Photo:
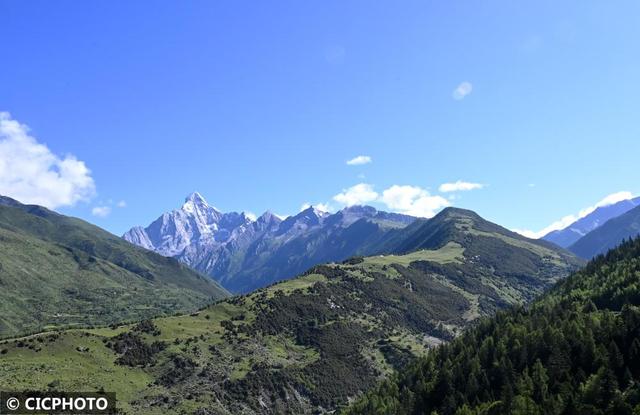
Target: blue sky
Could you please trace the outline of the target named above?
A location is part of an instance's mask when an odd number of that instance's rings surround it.
[[[251,2],[247,1],[136,2],[0,1],[0,37],[3,41],[0,69],[0,109],[4,125],[0,138],[0,192],[55,207],[59,211],[86,219],[119,234],[135,224],[146,224],[165,211],[179,206],[186,195],[196,189],[221,210],[273,211],[280,214],[296,213],[304,203],[324,203],[335,209],[362,200],[381,208],[428,215],[446,204],[468,208],[507,227],[538,231],[565,216],[575,214],[617,191],[638,194],[640,63],[640,2],[544,1],[529,2],[493,1],[412,2],[330,1]],[[483,185],[473,190],[440,192],[440,185],[460,181]],[[358,156],[368,156],[372,162],[353,166],[345,163]]]

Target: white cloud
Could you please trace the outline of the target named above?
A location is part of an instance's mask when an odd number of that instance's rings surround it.
[[[322,203],[317,203],[313,204],[306,202],[301,206],[300,211],[301,212],[313,206],[314,208],[323,212],[331,212],[333,211],[333,207],[328,204]]]
[[[599,207],[608,206],[619,202],[625,200],[632,199],[634,195],[630,192],[626,191],[621,191],[609,195],[604,198],[597,203],[593,206],[584,209],[580,211],[579,216],[581,218],[586,216],[594,211]]]
[[[254,213],[249,211],[245,211],[243,212],[245,216],[246,217],[251,221],[256,221],[257,219],[257,215]]]
[[[122,200],[120,201],[115,205],[119,208],[125,208],[127,205],[126,201]]]
[[[81,201],[88,201],[95,194],[95,186],[90,171],[82,161],[78,160],[72,155],[67,155],[62,158],[52,153],[46,145],[39,143],[34,137],[30,136],[28,127],[11,118],[10,114],[6,112],[0,112],[0,194],[14,198],[24,203],[43,205],[51,209],[63,206],[69,206]]]
[[[453,92],[452,95],[455,100],[461,100],[471,93],[473,89],[473,85],[469,82],[467,81],[463,81],[465,82],[460,83]]]
[[[530,238],[534,239],[538,239],[555,230],[563,229],[570,225],[574,222],[579,219],[579,218],[574,215],[567,215],[544,228],[538,231],[534,231],[522,229],[514,229],[513,231]]]
[[[626,191],[621,191],[608,195],[594,205],[583,209],[576,215],[574,214],[565,216],[542,229],[537,231],[514,229],[514,231],[528,237],[536,239],[540,238],[553,231],[564,229],[578,220],[594,212],[598,208],[607,206],[626,200],[633,198],[633,193]]]
[[[370,184],[360,183],[347,189],[343,189],[343,192],[338,194],[333,197],[333,200],[347,206],[359,205],[374,201],[378,198],[378,193],[374,191],[372,186]]]
[[[528,238],[533,239],[537,239],[541,238],[537,235],[540,233],[534,231],[522,229],[511,229],[511,231],[512,231]]]
[[[332,207],[328,204],[319,203],[315,205],[315,208],[321,211],[326,212],[330,212],[332,211]]]
[[[361,165],[368,164],[372,162],[372,158],[370,156],[360,155],[351,159],[346,162],[347,165]]]
[[[485,185],[478,183],[474,183],[459,180],[453,183],[444,183],[439,186],[439,192],[445,192],[468,191],[476,189],[482,189]]]
[[[111,208],[107,206],[96,206],[91,210],[92,215],[103,218],[108,216],[111,212]]]
[[[440,196],[432,196],[425,190],[416,186],[402,185],[394,185],[384,191],[380,200],[390,209],[397,212],[420,217],[432,217],[441,209],[451,205],[448,200]]]

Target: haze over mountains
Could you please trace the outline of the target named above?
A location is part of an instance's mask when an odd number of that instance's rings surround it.
[[[223,213],[212,206],[197,192],[187,197],[181,208],[163,214],[146,228],[134,227],[123,235],[124,240],[167,256],[172,256],[199,271],[211,276],[233,292],[247,292],[293,276],[304,271],[315,264],[342,260],[351,256],[371,253],[390,230],[405,227],[416,219],[410,216],[379,211],[369,206],[352,206],[333,214],[310,207],[295,215],[282,219],[270,212],[266,212],[255,220],[250,219],[245,213]]]

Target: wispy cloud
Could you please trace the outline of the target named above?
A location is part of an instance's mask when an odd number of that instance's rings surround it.
[[[108,206],[96,206],[91,210],[92,215],[103,218],[108,216],[111,212],[111,208]]]
[[[624,200],[628,200],[634,197],[632,193],[628,191],[622,191],[614,193],[607,196],[601,200],[593,206],[584,209],[580,211],[579,216],[583,217],[591,213],[600,207],[608,206],[619,202]]]
[[[60,157],[52,153],[46,145],[40,143],[33,137],[29,135],[29,128],[13,119],[8,112],[0,112],[0,194],[12,197],[24,203],[36,204],[45,206],[52,209],[62,206],[71,206],[80,201],[87,201],[95,194],[95,185],[90,171],[84,163],[71,155]]]
[[[372,162],[372,158],[370,156],[360,155],[351,159],[346,162],[347,165],[362,165],[367,164]]]
[[[433,196],[426,190],[416,186],[402,185],[395,185],[383,191],[382,196],[380,199],[387,207],[393,211],[419,217],[424,217],[429,218],[435,215],[441,209],[450,205],[448,200],[440,196]]]
[[[444,193],[449,192],[464,191],[468,191],[476,189],[481,189],[485,186],[479,183],[473,183],[459,180],[453,183],[444,183],[439,186],[439,191]]]
[[[246,217],[251,221],[256,221],[257,219],[257,215],[254,213],[250,211],[245,211],[243,212],[245,216]]]
[[[453,90],[452,97],[456,100],[461,100],[471,93],[473,89],[473,85],[469,82],[465,81],[461,83]]]
[[[592,206],[587,207],[581,210],[576,214],[567,215],[538,231],[535,231],[523,229],[514,229],[514,231],[528,237],[536,239],[540,238],[553,231],[564,229],[581,218],[583,218],[592,213],[598,208],[608,206],[624,200],[633,199],[633,193],[626,191],[620,191],[607,196]]]
[[[119,208],[125,208],[127,205],[126,201],[122,200],[120,201],[115,205]]]
[[[360,183],[342,191],[342,192],[334,196],[332,199],[341,204],[348,206],[358,205],[368,203],[374,201],[378,198],[378,193],[374,191],[372,185],[364,183]]]

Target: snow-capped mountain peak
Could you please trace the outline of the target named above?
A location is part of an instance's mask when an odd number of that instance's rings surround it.
[[[216,212],[220,213],[220,211],[214,207],[208,204],[206,200],[199,192],[194,192],[185,198],[185,201],[181,209],[186,212],[193,213],[204,210],[212,210]]]
[[[290,277],[319,262],[341,260],[357,252],[358,247],[367,237],[377,238],[392,226],[399,227],[405,226],[416,218],[383,212],[367,206],[354,207],[333,214],[311,206],[296,214],[283,219],[268,210],[253,221],[248,214],[235,212],[222,213],[209,204],[199,193],[195,192],[187,197],[181,208],[165,213],[147,227],[134,227],[122,237],[128,241],[167,256],[172,256],[200,271],[210,275],[234,291],[263,286],[277,279]],[[368,226],[358,226],[351,230],[347,229],[361,218],[370,222]]]

